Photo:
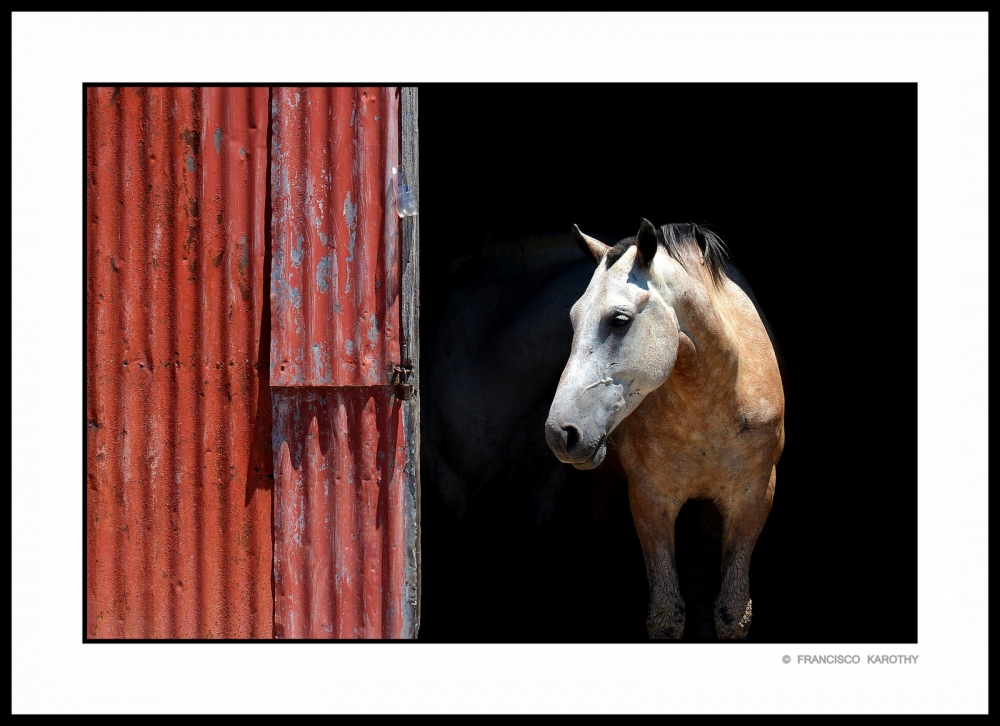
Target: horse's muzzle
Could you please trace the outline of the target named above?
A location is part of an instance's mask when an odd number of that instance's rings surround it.
[[[560,424],[555,422],[550,419],[546,424],[545,430],[546,440],[550,448],[560,461],[571,464],[578,469],[592,469],[599,465],[604,459],[606,452],[606,435],[602,434],[597,439],[586,437],[576,425],[570,423]]]

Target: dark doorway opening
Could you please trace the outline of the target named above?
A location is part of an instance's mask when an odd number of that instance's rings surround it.
[[[457,257],[476,254],[485,240],[568,231],[572,223],[608,242],[636,233],[639,220],[706,223],[722,237],[768,318],[784,358],[787,440],[778,471],[774,507],[754,552],[750,580],[754,617],[749,639],[760,642],[916,642],[916,565],[916,84],[535,84],[421,85],[420,90],[421,349],[422,363],[435,354],[432,341],[446,310],[450,272]],[[627,493],[609,463],[594,472],[570,471],[550,516],[541,527],[526,488],[498,491],[466,522],[450,519],[428,475],[422,480],[422,641],[627,641],[644,639],[646,585],[642,556],[629,512]],[[693,599],[704,601],[712,584],[688,584]],[[714,555],[704,551],[682,565],[691,568]]]

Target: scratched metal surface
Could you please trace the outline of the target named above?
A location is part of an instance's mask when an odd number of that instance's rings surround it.
[[[87,334],[86,638],[268,638],[272,637],[270,442],[266,355],[260,346],[264,293],[268,107],[268,88],[89,88],[87,93],[86,176]]]
[[[400,224],[390,194],[391,168],[397,164],[399,149],[398,97],[396,88],[275,88],[273,92],[273,228],[271,386],[367,386],[387,384],[400,360]]]
[[[394,368],[401,363],[401,225],[390,188],[391,170],[399,158],[399,100],[396,88],[274,88],[272,102],[273,147],[272,160],[273,233],[271,371],[275,481],[274,537],[275,638],[401,638],[404,634],[407,436],[399,390],[390,387]]]

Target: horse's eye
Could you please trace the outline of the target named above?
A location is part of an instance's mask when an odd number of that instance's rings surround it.
[[[623,327],[627,325],[631,322],[631,318],[627,315],[623,313],[618,313],[611,319],[611,323],[612,327]]]

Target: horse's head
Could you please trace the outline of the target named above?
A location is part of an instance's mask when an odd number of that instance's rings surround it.
[[[663,253],[658,256],[657,230],[643,218],[637,238],[624,240],[614,248],[584,234],[574,225],[574,234],[583,250],[596,264],[596,270],[584,294],[573,306],[570,313],[574,334],[570,356],[561,376],[546,424],[546,441],[559,459],[581,470],[597,467],[605,457],[608,437],[615,427],[633,411],[647,394],[665,382],[675,364],[679,342],[679,327],[669,286],[663,285],[663,277],[673,270]]]

